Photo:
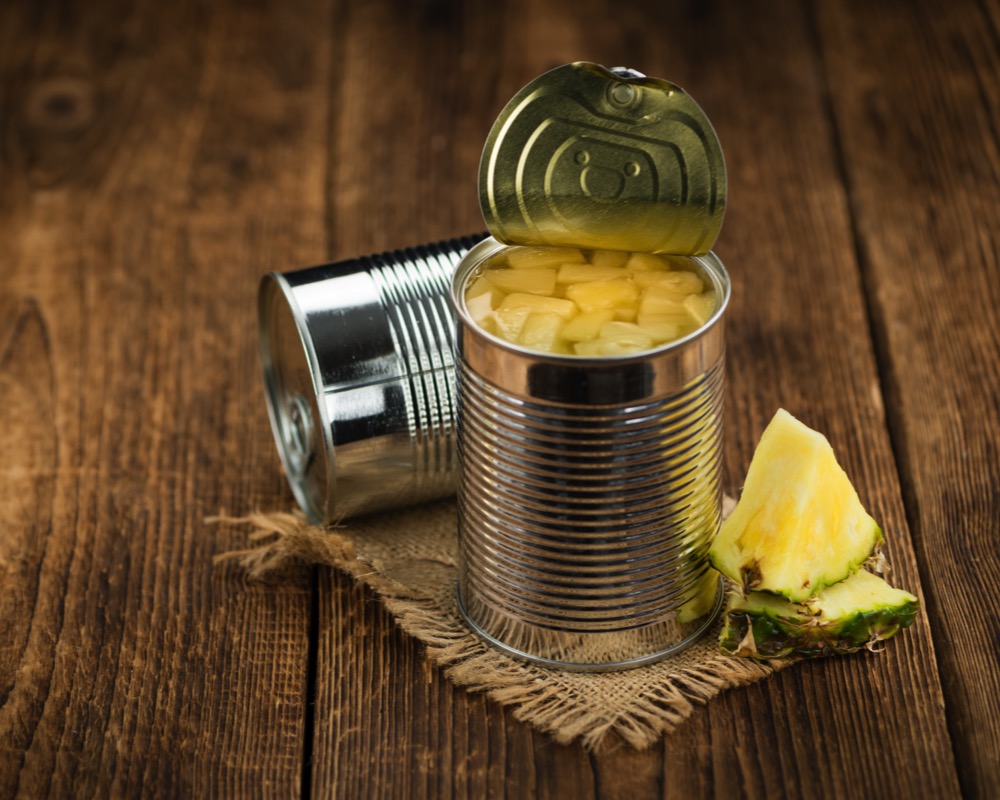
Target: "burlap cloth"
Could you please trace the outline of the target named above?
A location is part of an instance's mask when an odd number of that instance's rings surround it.
[[[609,673],[580,673],[551,670],[520,662],[494,650],[469,631],[458,613],[456,597],[457,563],[456,509],[452,499],[404,510],[356,519],[329,531],[309,524],[297,513],[257,513],[241,519],[216,519],[253,525],[250,549],[222,554],[216,560],[238,558],[252,578],[261,576],[293,560],[336,567],[373,589],[403,631],[424,643],[428,659],[442,667],[447,678],[471,691],[481,691],[500,704],[511,707],[515,718],[551,735],[559,743],[578,741],[589,750],[616,738],[639,750],[648,747],[682,723],[694,709],[727,688],[756,681],[792,662],[785,660],[763,663],[722,655],[717,648],[720,621],[699,640],[682,651],[650,666]]]

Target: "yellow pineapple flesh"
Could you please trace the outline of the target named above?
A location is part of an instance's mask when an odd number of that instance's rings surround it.
[[[855,490],[825,437],[805,425],[780,408],[765,430],[753,456],[737,507],[723,523],[709,551],[710,562],[721,572],[747,590],[761,590],[782,596],[798,604],[854,573],[882,540],[882,530],[864,509]]]
[[[465,297],[467,311],[477,325],[502,339],[537,351],[595,357],[630,355],[669,343],[692,333],[711,319],[717,308],[717,296],[698,274],[696,262],[691,258],[605,250],[540,247],[510,247],[493,258],[470,279]]]

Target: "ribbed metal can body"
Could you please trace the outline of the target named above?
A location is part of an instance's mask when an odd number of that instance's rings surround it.
[[[480,236],[453,240],[263,277],[259,295],[260,345],[268,409],[279,454],[289,483],[301,507],[314,522],[328,523],[347,517],[413,504],[452,494],[456,486],[454,320],[449,301],[450,285],[455,266]]]
[[[474,630],[495,646],[516,657],[558,668],[597,671],[639,666],[675,652],[703,632],[717,611],[721,596],[707,564],[707,550],[721,520],[721,449],[724,354],[723,314],[730,290],[723,264],[712,254],[695,258],[720,299],[716,314],[694,334],[659,349],[629,357],[589,359],[533,353],[487,334],[470,319],[463,301],[465,286],[480,264],[504,246],[489,239],[471,250],[459,265],[451,290],[457,313],[460,576],[458,589],[461,610]]]

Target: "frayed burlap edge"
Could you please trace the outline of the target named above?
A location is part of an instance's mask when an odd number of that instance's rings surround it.
[[[687,719],[697,705],[702,705],[725,689],[758,681],[792,662],[786,659],[764,663],[716,654],[698,663],[696,668],[677,669],[645,686],[637,700],[619,713],[600,712],[570,696],[565,685],[553,684],[552,671],[517,661],[493,649],[468,630],[457,617],[444,613],[431,596],[380,573],[380,564],[359,554],[355,545],[335,529],[325,530],[309,524],[300,514],[280,513],[254,513],[244,517],[215,517],[209,522],[252,525],[251,548],[219,554],[214,561],[238,560],[250,578],[260,578],[293,561],[327,565],[342,570],[374,591],[405,632],[425,644],[428,659],[443,668],[447,678],[470,691],[482,692],[496,702],[512,708],[514,717],[552,736],[558,743],[567,744],[577,740],[589,751],[617,738],[638,750],[648,748]],[[656,670],[656,664],[639,670]]]

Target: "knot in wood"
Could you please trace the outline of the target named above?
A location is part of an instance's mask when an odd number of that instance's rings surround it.
[[[70,133],[84,129],[94,121],[96,108],[94,87],[90,81],[80,78],[58,77],[45,80],[33,87],[29,93],[26,105],[27,120],[32,126],[62,133]]]

